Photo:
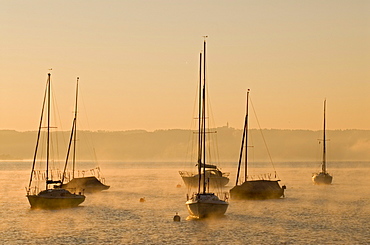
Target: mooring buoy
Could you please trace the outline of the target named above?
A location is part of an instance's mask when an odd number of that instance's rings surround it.
[[[173,218],[174,221],[179,222],[181,221],[181,217],[179,216],[177,212],[176,213],[176,214]]]

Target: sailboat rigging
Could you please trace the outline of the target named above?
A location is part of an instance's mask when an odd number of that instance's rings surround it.
[[[326,121],[326,100],[324,100],[324,116],[323,135],[323,158],[321,166],[322,167],[322,171],[319,173],[317,173],[313,174],[312,179],[312,180],[314,183],[315,184],[331,184],[332,182],[333,177],[328,173],[327,174],[326,165]]]
[[[225,186],[225,185],[229,183],[229,174],[231,173],[226,172],[222,172],[220,168],[213,164],[201,164],[200,157],[201,152],[202,152],[200,148],[202,144],[202,136],[201,132],[198,132],[198,160],[196,165],[198,171],[197,173],[193,173],[186,171],[179,171],[179,173],[186,186],[189,188],[198,188],[201,180],[203,177],[207,183],[207,186],[211,188],[221,188]],[[203,116],[202,111],[205,113],[205,103],[201,103],[203,95],[205,99],[205,90],[203,94],[201,89],[202,87],[202,61],[203,63],[202,57],[202,53],[200,53],[200,58],[199,79],[200,83],[199,92],[199,97],[198,99],[199,103],[198,114],[199,112],[198,119],[198,129],[202,129],[206,133],[204,128],[206,123],[202,124],[201,117]],[[205,55],[204,57],[204,63],[205,61]],[[205,70],[203,70],[203,71],[205,75]],[[205,84],[205,77],[204,82]],[[204,138],[205,141],[205,135]]]
[[[72,122],[72,126],[70,138],[68,148],[62,180],[62,187],[69,190],[82,191],[86,193],[98,192],[109,189],[111,187],[101,183],[105,180],[98,175],[98,178],[94,175],[90,176],[77,177],[75,176],[76,168],[76,154],[77,132],[77,117],[78,105],[79,79],[77,76],[76,89],[75,106],[74,117]],[[69,161],[69,157],[71,153],[72,150],[72,177],[67,176],[67,166]],[[100,168],[97,168],[97,172],[100,173]],[[63,182],[67,181],[67,183]]]
[[[85,197],[82,193],[76,194],[71,192],[61,187],[62,183],[62,179],[56,179],[55,175],[52,174],[50,170],[50,152],[51,144],[50,140],[51,118],[50,116],[51,112],[51,75],[49,72],[46,86],[38,132],[32,167],[29,184],[27,189],[27,197],[30,204],[31,208],[52,209],[66,208],[75,207],[82,203],[85,199]],[[39,191],[40,187],[35,183],[34,187],[35,178],[40,179],[35,168],[39,147],[40,149],[40,140],[41,132],[43,128],[47,128],[46,137],[46,171],[44,177],[40,177],[45,180],[45,190]],[[46,113],[47,126],[43,127],[44,119]]]
[[[226,200],[226,195],[224,200],[221,200],[218,196],[213,193],[207,192],[207,180],[206,167],[207,169],[206,158],[206,91],[206,74],[205,70],[206,66],[206,40],[204,40],[203,46],[203,59],[202,57],[202,53],[200,53],[199,92],[198,123],[198,153],[197,157],[198,177],[198,189],[197,193],[195,193],[187,200],[186,205],[190,215],[197,218],[202,218],[212,216],[224,215],[228,207],[228,203]],[[203,65],[203,74],[202,71],[202,63]]]
[[[249,95],[250,91],[249,88],[247,92],[246,107],[246,113],[244,123],[242,139],[240,152],[237,173],[235,186],[230,190],[230,199],[270,199],[279,198],[285,195],[284,194],[285,186],[281,187],[278,182],[279,180],[262,179],[256,180],[248,180],[248,123],[248,119]],[[243,154],[244,152],[244,182],[239,185],[241,167],[242,163]]]

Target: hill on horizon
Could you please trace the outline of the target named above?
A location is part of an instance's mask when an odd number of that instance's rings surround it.
[[[143,130],[111,131],[82,131],[78,134],[82,142],[82,136],[89,138],[99,160],[138,161],[186,161],[189,146],[194,138],[194,131],[181,129],[169,129],[167,130],[156,130],[151,132]],[[321,147],[320,142],[322,131],[277,129],[249,129],[250,136],[248,144],[251,148],[251,157],[258,161],[268,161],[268,155],[263,138],[274,161],[317,161],[321,159]],[[370,130],[327,130],[327,157],[332,161],[365,161],[370,159]],[[20,132],[13,130],[0,130],[0,160],[17,160],[32,159],[35,145],[37,132],[33,131]],[[238,160],[242,134],[242,130],[225,126],[213,129],[217,134],[218,155],[221,162]],[[62,140],[58,144],[66,146],[70,133],[66,131],[56,132]],[[89,151],[81,149],[79,153],[79,159],[90,159]]]

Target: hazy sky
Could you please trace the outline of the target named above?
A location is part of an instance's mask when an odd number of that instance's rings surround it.
[[[216,126],[229,125],[240,129],[243,123],[246,89],[250,87],[253,100],[262,128],[293,129],[321,129],[323,101],[327,97],[328,129],[370,129],[370,1],[351,0],[271,1],[257,0],[253,1],[203,0],[186,1],[168,0],[128,1],[124,0],[36,1],[0,0],[0,129],[37,130],[42,100],[48,69],[52,67],[52,79],[61,119],[66,130],[70,127],[73,115],[73,101],[76,77],[80,76],[81,111],[85,110],[88,117],[90,130],[112,130],[184,128],[188,129],[192,120],[198,80],[198,61],[204,35],[208,35],[207,50],[209,92]]]

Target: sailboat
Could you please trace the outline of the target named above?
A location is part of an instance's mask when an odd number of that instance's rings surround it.
[[[94,171],[89,171],[95,173],[97,171],[98,179],[95,175],[89,176],[75,177],[76,169],[76,154],[77,132],[77,118],[78,100],[79,82],[79,78],[77,77],[76,93],[75,104],[75,109],[70,138],[67,154],[65,165],[64,173],[62,179],[62,187],[69,190],[80,191],[87,193],[99,192],[110,188],[110,186],[103,184],[104,180],[103,178],[100,178],[100,168],[96,168]],[[69,161],[69,157],[72,150],[72,168],[71,177],[68,173],[67,177],[67,166]],[[84,171],[84,173],[88,173],[88,171]],[[63,182],[67,181],[67,183]]]
[[[246,109],[246,114],[245,118],[243,134],[239,158],[237,174],[236,180],[236,184],[230,191],[230,199],[276,199],[284,196],[284,191],[286,187],[280,187],[279,182],[280,180],[263,179],[253,180],[248,180],[248,149],[248,115],[249,95],[250,91],[249,88],[247,92]],[[244,151],[245,168],[244,177],[244,182],[241,184],[239,184],[240,176],[240,172],[243,154]]]
[[[229,177],[228,177],[230,173],[226,172],[222,172],[220,168],[213,164],[207,164],[203,166],[201,166],[201,172],[200,177],[203,178],[204,174],[208,185],[212,188],[219,188],[224,186],[228,184],[229,182]],[[199,177],[198,173],[193,173],[186,171],[179,171],[180,176],[181,176],[183,181],[187,187],[192,188],[197,187],[198,185],[198,181]]]
[[[50,168],[51,159],[50,158],[51,142],[50,131],[51,127],[50,125],[51,119],[50,115],[51,111],[51,75],[49,72],[48,76],[44,98],[43,103],[37,139],[32,168],[30,178],[29,185],[27,189],[27,197],[32,209],[33,208],[50,209],[55,209],[75,207],[85,201],[85,197],[82,193],[75,194],[65,189],[61,188],[62,180],[56,178],[59,176],[54,176]],[[41,174],[35,170],[36,160],[40,144],[40,138],[43,127],[44,115],[46,114],[47,125],[45,128],[47,129],[46,136],[46,172]],[[45,181],[45,189],[40,192],[40,188],[36,183],[36,179],[41,179]],[[33,186],[33,182],[35,182],[35,186]]]
[[[206,132],[207,134],[206,125],[206,91],[206,74],[205,70],[206,64],[206,40],[204,40],[204,44],[203,71],[203,83],[202,80],[202,53],[200,53],[200,68],[199,105],[198,136],[198,157],[197,161],[198,173],[198,189],[197,193],[195,193],[187,200],[186,205],[190,215],[197,218],[203,218],[213,216],[217,216],[224,215],[228,207],[228,203],[226,200],[226,195],[224,200],[222,200],[215,194],[207,191],[206,173],[205,169],[207,164],[206,163]],[[201,176],[203,173],[203,179]]]
[[[324,100],[324,117],[323,136],[323,154],[322,167],[322,171],[319,173],[314,173],[312,177],[312,182],[313,180],[314,184],[331,184],[332,182],[333,177],[326,171],[326,100]]]

